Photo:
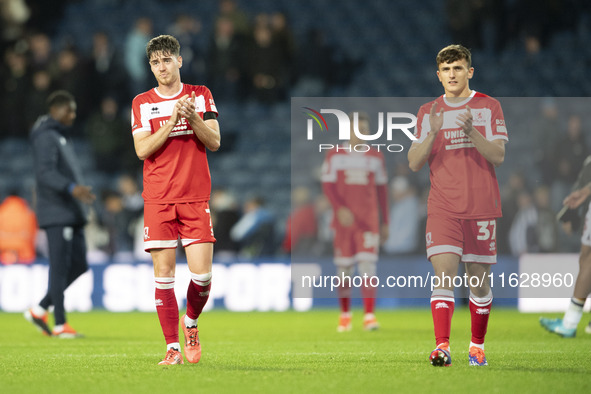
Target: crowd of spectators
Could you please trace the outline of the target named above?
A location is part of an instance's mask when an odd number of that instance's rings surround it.
[[[490,50],[497,53],[517,38],[523,41],[525,48],[528,52],[536,52],[547,45],[553,35],[557,32],[575,28],[582,7],[589,7],[584,2],[573,0],[524,0],[510,1],[488,0],[446,0],[446,8],[448,27],[454,41],[458,42],[462,41],[469,48]]]
[[[0,137],[26,138],[32,124],[45,109],[45,97],[55,89],[66,89],[76,97],[78,105],[78,125],[85,125],[98,112],[104,116],[100,123],[122,117],[127,123],[130,100],[138,93],[153,87],[153,79],[146,60],[145,45],[156,34],[166,33],[175,35],[180,40],[184,62],[183,71],[184,80],[208,86],[215,94],[216,100],[221,102],[254,100],[264,104],[283,102],[288,98],[288,91],[302,81],[301,85],[322,94],[331,83],[337,83],[331,70],[342,69],[336,62],[335,50],[323,41],[321,32],[315,29],[310,32],[312,50],[319,55],[313,62],[321,67],[311,66],[309,52],[300,45],[299,50],[285,14],[281,12],[247,14],[239,8],[234,0],[220,0],[213,31],[204,31],[199,16],[181,13],[165,31],[155,31],[153,19],[141,15],[132,24],[125,37],[112,37],[108,31],[101,30],[93,32],[91,49],[77,47],[74,39],[55,42],[49,31],[31,21],[29,8],[22,0],[11,0],[23,10],[19,18],[7,15],[14,24],[4,24],[0,49],[2,53],[0,83],[4,92],[0,106],[1,115],[6,125],[0,129]],[[100,135],[104,130],[99,123],[97,131],[87,128],[92,143],[107,136]],[[117,153],[129,141],[110,135],[117,147],[111,146]],[[98,146],[97,155],[102,158],[106,146]],[[205,46],[199,45],[201,36],[209,37]],[[345,68],[352,67],[353,62],[347,61]],[[10,28],[18,23],[19,29]],[[350,69],[340,71],[349,74]]]

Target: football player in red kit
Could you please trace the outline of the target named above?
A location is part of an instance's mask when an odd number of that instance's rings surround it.
[[[449,342],[451,322],[454,308],[453,276],[457,275],[460,262],[465,263],[470,285],[471,341],[469,348],[469,365],[487,365],[484,349],[484,341],[493,297],[488,278],[492,264],[496,264],[496,218],[501,216],[501,202],[495,168],[503,163],[505,154],[505,144],[508,140],[507,131],[500,103],[493,98],[470,89],[469,82],[474,73],[470,51],[461,45],[451,45],[442,49],[437,56],[437,75],[443,86],[445,94],[420,108],[417,118],[416,138],[408,152],[409,167],[414,171],[418,171],[428,162],[429,166],[431,187],[428,200],[428,215],[426,229],[426,245],[427,255],[439,280],[439,284],[431,294],[431,306],[437,348],[430,354],[430,361],[435,366],[451,366],[451,358]]]
[[[371,277],[376,275],[376,265],[381,241],[387,239],[389,213],[388,206],[387,174],[383,154],[365,144],[352,132],[350,143],[335,148],[328,152],[323,164],[321,178],[324,192],[331,204],[333,210],[334,248],[334,260],[339,278],[352,277],[356,265],[360,276],[367,276],[361,288],[364,308],[364,330],[374,330],[379,327],[374,313],[376,288],[371,286]],[[351,289],[348,283],[342,283],[338,289],[341,314],[337,330],[341,332],[351,330]],[[358,130],[365,135],[369,132],[369,122],[366,114],[358,114]],[[351,127],[354,127],[355,119],[351,118]]]
[[[183,84],[180,78],[180,70],[183,64],[178,41],[170,35],[161,35],[149,41],[146,50],[151,70],[158,82],[158,86],[135,97],[132,104],[132,131],[136,153],[144,163],[143,171],[144,225],[144,247],[150,252],[154,264],[156,309],[167,345],[167,354],[160,364],[184,364],[179,342],[179,311],[174,291],[176,256],[176,249],[179,238],[185,250],[191,277],[187,293],[187,311],[181,322],[185,338],[184,352],[188,362],[197,363],[201,358],[201,348],[197,327],[197,320],[208,298],[210,288],[214,237],[208,204],[211,188],[211,179],[205,150],[216,151],[220,145],[220,131],[217,119],[217,109],[208,87]]]

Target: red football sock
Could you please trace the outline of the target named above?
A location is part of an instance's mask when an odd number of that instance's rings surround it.
[[[189,284],[187,292],[187,316],[193,320],[198,318],[208,300],[211,286],[211,279],[212,275],[211,272],[206,274],[195,274],[191,273],[192,278]]]
[[[178,305],[174,291],[175,278],[155,278],[155,298],[156,308],[161,327],[167,344],[172,343],[179,342],[179,314]]]
[[[454,295],[452,290],[437,289],[433,291],[431,298],[431,307],[434,326],[434,330],[436,341],[436,346],[444,342],[449,342],[451,327],[451,322],[455,304],[454,299]]]
[[[346,313],[350,312],[351,302],[351,288],[346,286],[342,286],[338,288],[339,302],[341,313]]]
[[[368,285],[361,288],[361,294],[363,298],[364,311],[365,315],[370,313],[373,314],[375,308],[377,288]]]
[[[470,292],[469,306],[471,317],[471,334],[472,332],[471,342],[475,344],[483,344],[487,330],[487,327],[491,309],[493,296],[490,290],[489,293],[484,297],[475,297],[475,295]]]

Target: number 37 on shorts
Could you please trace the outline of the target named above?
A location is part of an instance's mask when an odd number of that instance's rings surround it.
[[[462,256],[462,261],[469,262],[495,263],[497,247],[496,242],[496,219],[461,219],[447,218],[439,216],[429,216],[427,221],[426,242],[427,253],[429,257],[441,253],[453,253]]]
[[[478,226],[478,231],[477,240],[496,240],[496,220],[492,219],[494,220],[476,221],[476,225]]]

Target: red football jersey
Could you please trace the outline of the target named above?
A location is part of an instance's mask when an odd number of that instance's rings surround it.
[[[500,194],[494,166],[481,155],[456,123],[457,116],[466,111],[466,106],[470,107],[473,118],[473,127],[489,141],[500,139],[508,141],[507,131],[503,114],[500,104],[497,100],[484,94],[473,91],[470,97],[458,103],[449,102],[443,95],[436,99],[438,113],[443,108],[443,125],[436,138],[431,152],[428,158],[431,186],[428,201],[428,213],[445,215],[463,219],[495,218],[502,216]],[[432,103],[431,101],[420,108],[417,118],[417,125],[415,135],[419,140],[413,143],[422,143],[430,130],[429,116]]]
[[[335,213],[342,206],[347,207],[354,214],[355,227],[362,231],[370,230],[374,232],[379,232],[380,214],[383,223],[388,223],[387,185],[388,179],[383,154],[372,148],[367,152],[348,152],[344,147],[340,146],[328,152],[322,167],[321,181]],[[339,226],[335,216],[333,220],[333,226]]]
[[[206,154],[206,147],[195,135],[189,123],[185,118],[181,118],[170,134],[164,145],[144,161],[143,174],[143,198],[146,203],[158,203],[162,204],[186,202],[209,201],[211,189],[211,179]],[[149,131],[153,134],[169,120],[176,102],[184,95],[191,95],[194,90],[196,96],[195,101],[196,110],[203,119],[204,112],[218,112],[208,87],[182,84],[178,93],[170,96],[163,96],[156,89],[152,89],[135,97],[132,104],[132,114],[131,118],[133,134]]]

